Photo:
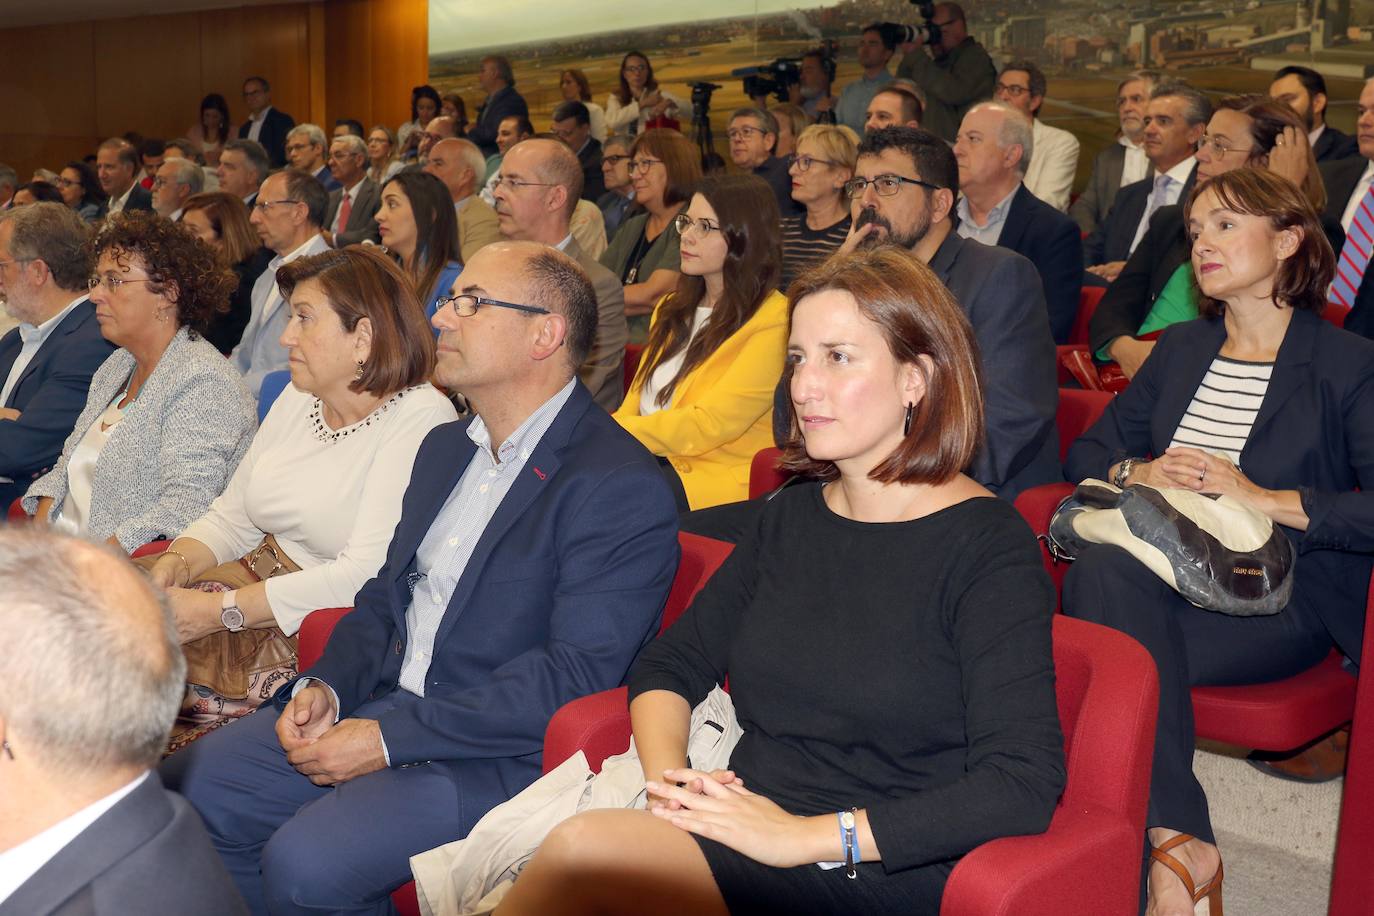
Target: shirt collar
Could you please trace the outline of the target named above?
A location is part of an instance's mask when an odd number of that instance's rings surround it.
[[[1322,134],[1326,129],[1327,125],[1323,124],[1317,126],[1308,133],[1309,144],[1314,146]]]
[[[1012,201],[1022,185],[1018,183],[1009,193],[990,210],[985,224],[981,227],[972,218],[969,210],[968,197],[962,194],[957,205],[957,210],[960,220],[968,223],[976,229],[986,229],[993,225],[1003,223]]]
[[[1185,183],[1195,166],[1196,160],[1194,156],[1189,156],[1169,170],[1165,173],[1173,182],[1180,184]]]
[[[573,237],[571,233],[570,233],[554,246],[558,251],[566,251],[567,246],[571,243]]]
[[[1143,150],[1143,143],[1134,143],[1123,133],[1118,135],[1118,143],[1128,150]]]
[[[867,84],[885,84],[892,81],[894,78],[890,70],[886,66],[881,72],[871,79],[861,73],[860,77],[860,81]]]
[[[315,253],[311,249],[317,245],[327,248],[323,241],[322,237],[317,234],[311,236],[306,242],[285,256],[279,255],[273,258],[269,265],[269,270],[274,270],[281,265],[295,260],[308,254]]]
[[[262,110],[258,116],[254,117],[250,116],[250,120],[256,122],[264,121],[268,114],[272,110],[272,106],[270,104]]]
[[[577,381],[575,375],[568,383],[527,417],[507,439],[497,447],[496,453],[492,454],[490,433],[479,412],[468,426],[467,435],[477,447],[487,452],[498,466],[504,465],[514,457],[523,463],[534,450],[571,394]]]
[[[124,206],[127,202],[134,188],[138,186],[138,182],[136,179],[125,193],[117,198],[110,198],[109,205],[109,210],[122,210]]]
[[[40,340],[45,339],[60,322],[80,303],[87,298],[84,294],[74,299],[58,312],[50,318],[36,326],[21,321],[18,326],[22,342],[26,343],[35,336]]]

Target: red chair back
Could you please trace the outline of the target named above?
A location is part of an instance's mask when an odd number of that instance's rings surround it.
[[[1056,418],[1059,435],[1059,459],[1063,462],[1072,443],[1099,419],[1114,396],[1111,392],[1060,388]]]
[[[24,522],[28,521],[28,516],[22,506],[22,496],[12,501],[8,508],[7,519],[10,523]]]
[[[782,455],[781,450],[775,447],[768,447],[757,452],[751,463],[749,486],[749,498],[753,499],[766,495],[779,487],[794,475],[789,472],[782,470],[778,465]]]
[[[1091,318],[1106,291],[1106,287],[1082,287],[1080,291],[1079,306],[1067,343],[1072,344],[1089,344],[1089,326]]]
[[[1323,318],[1337,327],[1343,328],[1347,317],[1351,310],[1351,306],[1344,305],[1337,303],[1328,301],[1327,305],[1322,314]]]
[[[733,550],[733,544],[686,532],[679,532],[681,555],[677,571],[667,599],[659,632],[664,631],[676,621]]]
[[[624,389],[627,395],[632,386],[644,349],[643,345],[627,344],[625,350],[623,361],[623,379]]]
[[[1369,912],[1369,901],[1374,900],[1374,869],[1369,868],[1374,859],[1374,677],[1361,676],[1357,687],[1333,870],[1329,916],[1355,916]],[[1368,665],[1374,657],[1374,578],[1372,576],[1361,655],[1362,663]]]

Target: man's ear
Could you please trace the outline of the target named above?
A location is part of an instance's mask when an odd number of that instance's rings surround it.
[[[531,356],[538,362],[555,355],[564,346],[567,330],[567,321],[564,315],[556,313],[538,316],[535,322],[537,326],[532,342]]]

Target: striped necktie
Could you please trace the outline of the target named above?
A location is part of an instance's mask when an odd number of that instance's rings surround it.
[[[1374,249],[1374,184],[1371,184],[1354,214],[1336,266],[1336,274],[1328,293],[1328,301],[1347,307],[1353,306]]]

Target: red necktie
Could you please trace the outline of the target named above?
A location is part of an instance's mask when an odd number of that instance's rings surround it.
[[[342,199],[337,216],[337,221],[335,233],[337,234],[345,231],[351,214],[351,198],[347,192],[342,192]]]

